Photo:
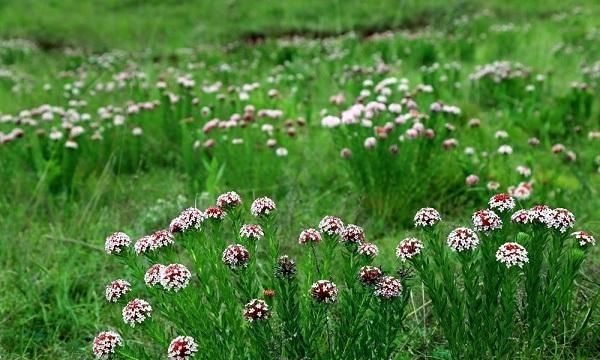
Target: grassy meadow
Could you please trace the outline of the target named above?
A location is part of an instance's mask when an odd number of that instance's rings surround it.
[[[166,359],[169,342],[177,335],[193,336],[198,346],[196,359],[600,359],[600,250],[588,239],[569,235],[578,230],[600,237],[600,3],[596,1],[439,1],[435,0],[327,1],[141,1],[7,0],[0,2],[0,258],[0,359],[94,359],[92,344],[100,331],[114,330],[124,338],[113,359]],[[123,322],[122,305],[107,302],[106,284],[122,278],[132,282],[131,294],[151,300],[152,320],[132,328]],[[177,294],[141,281],[148,266],[158,263],[185,264],[193,275]],[[448,234],[457,227],[473,227],[479,240],[455,246]],[[234,243],[249,249],[250,258],[231,266],[222,251]],[[358,274],[363,265],[381,268],[390,284],[368,283]],[[164,228],[170,231],[165,244],[143,247],[135,241]],[[266,298],[269,319],[254,319],[248,300]],[[330,234],[319,224],[326,215],[336,215],[348,226]],[[529,259],[516,249],[510,261],[495,251],[506,242],[524,245]],[[417,224],[421,208],[435,208],[443,220]],[[475,211],[488,208],[497,212],[505,227],[497,228]],[[525,220],[511,216],[493,195],[508,194],[510,210],[523,209]],[[184,208],[202,209],[196,228],[182,221]],[[241,205],[214,203],[220,195],[233,190],[242,197]],[[280,255],[296,259],[298,273],[282,275]],[[242,224],[259,224],[265,233],[253,239],[239,231]],[[118,231],[131,236],[131,247],[111,244],[110,235]],[[335,294],[317,288],[325,278],[338,284]],[[572,213],[548,209],[535,221],[534,206],[543,204]],[[403,241],[406,237],[424,241],[423,252]],[[271,197],[277,210],[261,203],[253,199]],[[376,245],[372,256],[364,243]]]

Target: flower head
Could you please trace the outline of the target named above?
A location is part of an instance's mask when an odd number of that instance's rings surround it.
[[[384,276],[376,283],[375,288],[374,295],[380,298],[385,299],[390,299],[398,297],[401,295],[403,289],[400,281],[392,276]]]
[[[525,248],[519,244],[512,242],[502,244],[496,253],[496,258],[498,262],[505,264],[509,268],[513,266],[517,266],[521,267],[529,261],[527,252]]]
[[[243,317],[249,322],[262,321],[269,319],[271,315],[271,312],[268,305],[264,300],[258,299],[254,299],[247,303],[244,307]]]
[[[262,228],[260,225],[254,224],[245,224],[241,226],[239,234],[241,238],[245,238],[251,240],[258,240],[265,236]]]
[[[364,230],[359,226],[353,224],[349,224],[340,232],[340,241],[344,243],[352,243],[359,244],[365,241],[365,237]]]
[[[125,323],[133,327],[137,324],[141,323],[147,318],[151,316],[152,308],[150,304],[146,301],[138,298],[132,300],[123,308],[122,312],[122,316]]]
[[[309,243],[318,243],[322,241],[321,235],[316,229],[310,228],[305,230],[304,230],[300,233],[299,238],[298,240],[299,244],[303,245]]]
[[[137,240],[134,245],[134,249],[136,253],[136,254],[140,255],[145,253],[151,250],[153,246],[152,237],[153,236],[143,236],[143,237]]]
[[[398,245],[396,249],[396,256],[404,261],[420,254],[424,246],[422,242],[416,238],[404,238]]]
[[[168,348],[168,356],[169,360],[188,360],[195,356],[198,350],[198,346],[193,338],[189,336],[179,336],[172,340]]]
[[[468,250],[472,250],[476,248],[479,244],[479,239],[476,233],[472,230],[468,228],[463,227],[459,227],[450,233],[447,238],[447,244],[453,251],[460,252]]]
[[[257,217],[270,215],[274,211],[276,210],[276,206],[275,202],[271,199],[267,197],[262,197],[254,200],[251,206],[251,214]]]
[[[234,208],[240,205],[242,201],[240,196],[235,192],[234,191],[230,191],[223,194],[219,195],[216,202],[216,206],[220,208],[225,210]]]
[[[536,205],[529,210],[529,214],[531,218],[531,223],[545,224],[548,214],[552,209],[546,205]]]
[[[441,221],[441,217],[439,213],[436,209],[432,208],[422,208],[415,214],[414,221],[415,227],[429,227],[434,225]]]
[[[291,278],[295,277],[297,270],[295,261],[288,256],[284,255],[279,257],[276,265],[275,266],[275,275],[279,278],[291,279]]]
[[[360,281],[365,285],[373,285],[377,283],[381,277],[382,277],[383,273],[380,268],[373,266],[363,266],[359,271],[358,276]]]
[[[233,269],[241,268],[245,268],[248,264],[250,258],[250,254],[246,248],[243,245],[238,244],[234,245],[230,245],[223,251],[222,258],[223,263],[229,267]]]
[[[170,222],[169,231],[172,233],[186,232],[188,230],[198,230],[206,218],[206,214],[200,210],[196,208],[191,207],[184,210],[174,219]]]
[[[550,229],[556,229],[563,233],[574,226],[575,222],[575,218],[573,214],[569,210],[562,208],[558,208],[550,210],[546,213],[545,222],[546,226]]]
[[[497,194],[491,197],[488,204],[491,210],[496,210],[500,212],[505,212],[511,210],[515,207],[515,202],[513,198],[509,195],[505,193],[500,193],[502,194]]]
[[[379,253],[379,249],[378,248],[375,244],[366,242],[362,242],[358,247],[358,251],[357,249],[358,254],[372,258],[376,257]]]
[[[323,233],[331,236],[334,235],[339,235],[342,231],[344,229],[344,225],[342,221],[338,217],[332,216],[326,216],[319,222],[319,230]]]
[[[124,250],[125,248],[129,247],[131,242],[130,237],[126,234],[122,232],[115,232],[106,238],[105,245],[105,251],[109,254],[117,254]]]
[[[117,302],[120,298],[131,290],[131,285],[127,280],[118,279],[113,281],[106,286],[105,293],[106,300],[110,302]]]
[[[523,209],[521,209],[514,212],[511,216],[511,220],[513,223],[522,224],[528,224],[532,222],[533,218],[531,214],[531,211]]]
[[[320,280],[314,283],[313,283],[310,289],[310,294],[313,299],[319,302],[324,303],[335,303],[337,300],[338,290],[336,285],[332,282],[328,280]]]
[[[207,208],[204,212],[207,218],[217,220],[222,220],[226,217],[226,213],[222,208],[214,206],[212,206]]]
[[[487,232],[502,228],[502,221],[498,215],[494,211],[490,210],[479,210],[473,214],[472,218],[473,226],[476,231]]]
[[[596,243],[596,242],[595,238],[589,233],[584,231],[578,231],[571,234],[578,242],[581,247],[584,247],[589,245],[593,247]]]
[[[124,345],[121,337],[118,333],[111,331],[105,331],[100,333],[94,338],[93,345],[93,353],[97,359],[108,359],[110,355],[115,353],[116,347]]]
[[[166,290],[178,292],[188,286],[191,278],[191,273],[184,265],[180,264],[171,264],[161,269],[160,278],[160,283]]]
[[[165,266],[161,264],[155,264],[150,267],[146,272],[144,276],[144,280],[146,284],[147,285],[152,287],[160,283],[161,276],[161,272],[164,270]]]
[[[151,250],[155,250],[174,244],[174,238],[172,233],[167,230],[158,230],[151,235],[150,243],[151,245]]]

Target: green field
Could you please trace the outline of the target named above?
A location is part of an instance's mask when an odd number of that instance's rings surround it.
[[[219,331],[209,326],[215,319],[189,326],[200,347],[195,359],[277,359],[311,359],[478,359],[482,358],[600,359],[600,252],[597,245],[561,251],[559,234],[518,226],[504,216],[505,228],[499,236],[480,232],[481,251],[497,240],[519,242],[529,249],[530,262],[514,273],[485,267],[478,275],[485,289],[487,270],[501,278],[516,276],[515,289],[499,280],[498,317],[459,318],[470,307],[487,306],[488,297],[455,308],[452,299],[468,299],[469,282],[460,271],[466,260],[425,242],[425,249],[437,249],[428,274],[442,285],[455,280],[459,294],[448,291],[443,308],[454,317],[446,319],[417,264],[399,261],[395,253],[398,243],[409,236],[437,239],[440,246],[454,227],[471,225],[471,215],[497,193],[510,193],[523,210],[541,204],[570,210],[578,220],[573,228],[600,237],[600,1],[581,1],[315,1],[139,1],[7,0],[0,2],[0,284],[0,359],[93,359],[92,342],[99,331],[114,329],[122,333],[128,350],[115,359],[166,359],[166,347],[180,325],[158,317],[159,300],[153,302],[157,327],[124,329],[120,307],[105,300],[105,286],[114,279],[139,276],[132,260],[106,255],[105,238],[118,230],[127,233],[133,241],[164,228],[185,208],[208,209],[220,194],[233,190],[242,196],[244,222],[260,221],[248,214],[253,199],[267,195],[277,203],[276,227],[258,216],[267,234],[255,251],[257,290],[276,288],[274,312],[266,338],[285,338],[287,322],[278,299],[282,291],[269,274],[277,255],[288,254],[298,260],[298,307],[310,313],[294,314],[303,331],[321,323],[321,332],[307,332],[316,340],[299,350],[283,341],[266,350],[254,343],[258,327],[246,326],[241,315],[245,301],[231,291],[229,273],[208,260],[224,251],[214,245],[240,240],[234,210],[224,225],[208,224],[197,237],[210,244],[197,259],[191,235],[176,235],[176,248],[159,260],[184,263],[211,289],[227,311]],[[366,240],[380,249],[373,263],[403,281],[403,318],[381,318],[374,308],[363,311],[365,327],[346,321],[362,311],[354,302],[357,268],[345,269],[356,248],[339,246],[334,256],[323,243],[317,250],[297,245],[301,230],[316,227],[325,215],[333,215],[365,229]],[[307,294],[317,275],[340,284],[339,303],[319,313]],[[550,234],[538,283],[558,284],[554,293],[541,285],[537,309],[531,303],[535,240]],[[434,235],[413,227],[415,212],[429,206],[441,212],[443,221]],[[211,297],[170,304],[158,293],[165,315],[193,305],[213,317]],[[540,334],[531,329],[546,325],[529,321],[532,311],[550,326]],[[449,321],[471,330],[454,335],[445,327]],[[471,336],[477,328],[482,337],[508,339],[495,342]],[[147,291],[143,283],[132,286],[141,297]],[[343,338],[357,339],[354,353]],[[579,256],[586,256],[580,268],[574,265]],[[402,326],[375,326],[394,321]],[[573,278],[563,274],[574,266]]]

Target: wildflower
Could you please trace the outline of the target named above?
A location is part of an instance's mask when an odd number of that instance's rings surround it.
[[[319,302],[324,303],[335,303],[337,299],[338,291],[337,286],[333,282],[326,280],[320,280],[314,283],[313,283],[310,289],[310,294],[312,298]]]
[[[119,253],[125,249],[125,248],[130,246],[131,241],[128,235],[122,232],[115,232],[106,238],[105,245],[105,250],[108,254]]]
[[[531,176],[531,170],[530,168],[525,166],[519,165],[516,169],[519,174],[525,177],[527,177]]]
[[[548,214],[552,209],[546,205],[536,205],[529,210],[529,214],[531,218],[531,222],[534,223],[545,224],[547,217]]]
[[[245,305],[243,315],[245,319],[249,322],[261,321],[269,319],[271,315],[271,311],[268,305],[264,300],[258,299],[254,299]]]
[[[498,229],[502,229],[502,221],[498,215],[494,211],[490,210],[479,210],[473,214],[472,218],[473,226],[476,231],[487,232]]]
[[[337,235],[341,234],[342,230],[344,229],[344,225],[342,221],[338,217],[330,216],[326,216],[319,222],[319,229],[321,232],[331,236],[333,235]]]
[[[348,148],[344,148],[340,151],[340,155],[343,159],[347,159],[351,157],[352,155],[352,151]]]
[[[458,140],[457,140],[453,138],[449,138],[451,139],[447,139],[442,142],[442,145],[445,150],[450,150],[456,148],[458,145]]]
[[[504,144],[499,147],[497,151],[499,154],[506,155],[511,155],[513,152],[512,146]]]
[[[528,139],[528,144],[533,147],[535,147],[539,145],[540,144],[540,140],[538,138],[532,137]]]
[[[529,261],[527,252],[525,248],[519,244],[512,242],[502,244],[496,253],[496,258],[498,262],[505,264],[509,268],[513,266],[517,266],[521,267]]]
[[[566,149],[566,147],[564,145],[560,144],[556,144],[552,146],[551,151],[555,154],[557,154],[565,151]]]
[[[497,190],[500,186],[500,184],[498,182],[494,181],[489,181],[486,186],[488,190],[493,191]]]
[[[168,348],[168,356],[169,360],[186,360],[190,359],[195,356],[198,350],[198,346],[193,338],[189,336],[179,336],[172,340]]]
[[[532,184],[530,183],[522,182],[516,187],[509,187],[508,190],[508,194],[519,200],[525,200],[529,198],[531,194]]]
[[[124,345],[121,337],[118,333],[111,331],[105,331],[100,333],[94,338],[93,345],[93,353],[97,359],[108,359],[111,355],[115,353],[116,347]]]
[[[492,196],[488,203],[491,210],[496,210],[501,212],[505,212],[511,210],[515,207],[515,202],[513,198],[509,195],[505,193],[497,194]]]
[[[365,239],[364,230],[359,226],[353,224],[349,224],[341,231],[340,236],[340,242],[347,243],[353,243],[358,244],[363,243]]]
[[[398,245],[396,249],[396,256],[402,260],[403,262],[414,257],[415,256],[421,253],[421,251],[424,247],[423,243],[419,240],[415,238],[404,238]]]
[[[161,276],[161,272],[164,270],[165,266],[161,264],[155,264],[150,267],[146,272],[144,276],[144,280],[146,284],[147,285],[151,287],[156,285],[160,283]]]
[[[167,230],[159,230],[155,232],[151,235],[150,244],[151,250],[155,250],[164,247],[174,244],[174,238],[171,232]]]
[[[110,302],[117,302],[120,298],[131,290],[131,284],[125,280],[118,279],[113,281],[106,286],[105,293],[106,300]]]
[[[241,226],[239,234],[240,237],[252,240],[258,240],[260,239],[265,235],[261,226],[256,224],[246,224]]]
[[[511,215],[511,220],[513,223],[522,224],[527,224],[532,222],[533,220],[530,210],[520,209]]]
[[[476,175],[472,174],[468,176],[467,176],[465,180],[466,185],[469,186],[474,186],[478,184],[479,182],[479,177]]]
[[[222,208],[214,206],[211,206],[206,209],[204,213],[205,213],[206,217],[211,219],[218,220],[222,220],[226,217],[226,213]]]
[[[150,236],[143,236],[143,237],[137,240],[134,245],[134,249],[137,255],[140,255],[149,251],[152,247],[152,237]]]
[[[160,283],[166,290],[173,291],[177,292],[187,287],[190,281],[191,277],[191,273],[184,265],[178,264],[171,264],[161,269],[160,276]]]
[[[363,144],[365,149],[369,150],[374,148],[376,146],[377,142],[376,138],[373,137],[369,137],[365,139],[364,144]]]
[[[361,282],[365,285],[373,285],[377,283],[383,274],[380,268],[372,266],[363,266],[359,271],[358,277]]]
[[[438,211],[433,208],[422,208],[416,213],[414,217],[414,221],[415,227],[429,227],[434,225],[441,221],[441,217]]]
[[[216,203],[216,206],[222,209],[228,209],[236,207],[240,205],[242,201],[240,196],[235,192],[234,191],[230,191],[222,194],[218,196]]]
[[[551,229],[553,228],[558,230],[562,233],[573,227],[575,223],[575,218],[573,214],[569,210],[562,208],[556,208],[546,212],[545,223],[548,228]]]
[[[253,201],[251,208],[251,214],[257,217],[270,215],[275,209],[276,211],[276,206],[275,202],[271,199],[267,197],[262,197]]]
[[[578,239],[579,245],[583,247],[588,245],[593,246],[596,244],[595,238],[589,233],[584,231],[579,231],[572,233],[571,236],[574,236],[577,241]]]
[[[302,245],[309,243],[318,243],[322,241],[321,235],[316,229],[310,228],[309,229],[303,230],[299,236],[298,242]]]
[[[222,260],[224,264],[233,269],[241,268],[245,268],[248,264],[250,254],[246,248],[243,245],[237,244],[228,246],[224,251],[222,255]]]
[[[275,152],[278,157],[284,157],[288,155],[288,150],[286,148],[280,147],[281,148],[277,148]]]
[[[205,213],[200,210],[196,208],[191,207],[184,210],[170,223],[169,230],[172,233],[185,232],[188,230],[193,229],[198,230],[207,217]]]
[[[384,276],[376,283],[375,288],[374,295],[380,298],[386,299],[390,299],[395,298],[400,296],[402,292],[402,287],[401,282],[397,279],[391,276]]]
[[[135,298],[137,299],[132,300],[123,308],[122,312],[122,316],[125,323],[133,327],[137,324],[141,323],[147,318],[151,316],[152,308],[148,302],[144,300]]]
[[[291,279],[291,278],[295,277],[297,270],[295,261],[288,256],[284,255],[279,257],[275,266],[275,275],[279,278]]]
[[[450,233],[447,238],[447,245],[454,251],[458,252],[462,252],[468,250],[474,250],[479,244],[479,239],[476,233],[472,230],[468,228],[463,227],[459,227]]]
[[[379,252],[378,248],[375,244],[371,243],[364,242],[359,245],[358,250],[357,249],[358,254],[366,256],[372,258],[377,256]]]

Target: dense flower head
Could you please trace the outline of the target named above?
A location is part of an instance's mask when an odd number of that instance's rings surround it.
[[[416,213],[414,217],[414,221],[415,227],[426,227],[433,226],[441,221],[441,217],[439,213],[436,209],[432,208],[422,208]]]
[[[144,236],[136,241],[134,245],[134,249],[136,253],[136,254],[140,255],[145,253],[152,249],[153,247],[152,236],[148,235]]]
[[[420,254],[424,246],[420,240],[416,238],[409,237],[402,240],[398,245],[396,249],[396,256],[404,261]]]
[[[126,234],[122,232],[115,232],[106,238],[105,245],[105,251],[109,254],[118,254],[126,248],[130,246],[131,242],[130,237]]]
[[[399,280],[391,276],[382,276],[376,284],[375,287],[374,295],[380,298],[386,299],[390,299],[395,298],[400,296],[403,288]]]
[[[479,244],[479,238],[476,233],[472,230],[468,228],[463,227],[459,227],[454,230],[448,235],[447,240],[447,244],[453,251],[460,252],[468,250],[472,250],[476,248]]]
[[[111,331],[105,331],[100,333],[94,338],[93,345],[93,353],[97,359],[108,359],[111,355],[115,353],[117,347],[124,345],[121,337],[118,333]]]
[[[152,308],[150,304],[146,300],[136,298],[132,300],[123,308],[122,312],[122,316],[125,323],[133,327],[137,324],[141,323],[147,318],[151,316]]]
[[[331,236],[334,235],[339,235],[342,231],[344,229],[344,225],[340,218],[333,216],[326,216],[319,222],[319,230],[323,233]]]
[[[562,208],[555,208],[557,209],[552,209],[547,212],[546,213],[545,221],[544,222],[549,229],[556,229],[563,233],[574,226],[575,222],[575,218],[573,214],[569,210]]]
[[[497,194],[491,197],[488,204],[489,204],[490,209],[499,211],[500,212],[505,212],[511,210],[515,207],[515,202],[513,198],[509,195],[505,193],[500,193],[502,194]]]
[[[571,235],[577,240],[580,246],[584,247],[589,245],[593,247],[596,243],[596,242],[595,238],[589,233],[584,231],[576,231],[578,232],[573,232]]]
[[[517,266],[521,267],[529,261],[527,252],[525,248],[519,244],[512,242],[502,244],[496,253],[496,258],[499,262],[504,264],[508,267]]]
[[[546,205],[537,205],[529,209],[529,214],[531,218],[531,223],[545,224],[547,217],[548,214],[552,209]]]
[[[479,210],[474,213],[472,217],[473,226],[476,231],[487,232],[502,228],[502,221],[498,215],[494,211],[485,209],[487,210]]]
[[[279,257],[275,266],[275,275],[279,278],[291,279],[296,276],[297,270],[295,261],[288,256],[284,255]]]
[[[317,230],[313,228],[308,228],[310,229],[303,230],[300,234],[298,240],[299,244],[303,245],[309,243],[318,243],[322,241],[321,234]]]
[[[376,284],[383,275],[383,273],[379,267],[371,266],[363,266],[359,271],[358,277],[361,282],[365,285],[372,285]]]
[[[205,213],[200,210],[196,208],[191,207],[184,210],[175,218],[171,222],[169,227],[169,231],[173,233],[185,232],[189,230],[199,230],[206,217]]]
[[[212,206],[207,208],[204,212],[207,218],[217,220],[222,220],[226,217],[226,213],[222,208],[214,206]]]
[[[187,287],[190,281],[191,277],[191,273],[184,265],[180,264],[171,264],[162,268],[160,275],[160,283],[166,290],[178,292],[178,291]]]
[[[358,254],[363,255],[369,257],[375,257],[379,254],[379,250],[377,246],[372,243],[364,242],[359,245],[357,250]]]
[[[106,286],[105,293],[106,300],[110,302],[117,302],[120,298],[131,290],[131,284],[127,281],[122,279],[118,279],[111,282]]]
[[[359,226],[353,224],[349,224],[343,228],[340,234],[340,241],[344,243],[352,243],[359,244],[364,242],[365,238],[364,230]]]
[[[160,283],[161,275],[161,273],[165,267],[164,265],[160,264],[154,264],[147,270],[144,276],[144,280],[147,286],[154,286]]]
[[[247,303],[244,307],[243,317],[249,322],[262,321],[269,319],[271,315],[271,311],[268,305],[264,300],[260,299],[254,299]]]
[[[530,210],[522,209],[515,211],[511,216],[511,220],[513,223],[522,224],[528,224],[532,222],[533,221],[533,217]]]
[[[337,300],[338,290],[336,285],[332,282],[328,280],[320,280],[314,283],[313,283],[310,289],[310,294],[312,298],[319,302],[324,303],[335,303]]]
[[[271,199],[267,197],[262,197],[254,200],[251,206],[251,214],[257,217],[270,215],[272,212],[276,210],[276,206],[275,202]]]
[[[234,208],[240,205],[242,201],[240,196],[235,192],[234,191],[230,191],[223,194],[219,195],[216,202],[216,206],[223,209],[229,209]]]
[[[151,242],[151,250],[155,250],[161,248],[174,244],[174,236],[170,231],[166,230],[158,230],[151,235],[150,244]]]
[[[189,336],[179,336],[172,340],[168,348],[168,360],[186,360],[190,359],[195,356],[198,350],[198,346],[193,338]]]
[[[238,244],[234,245],[230,245],[223,251],[222,258],[223,263],[229,267],[233,269],[246,267],[250,258],[250,254],[246,248],[243,245]]]
[[[240,237],[252,240],[258,240],[265,236],[262,228],[260,225],[254,224],[245,224],[241,226],[240,231],[239,233]]]

